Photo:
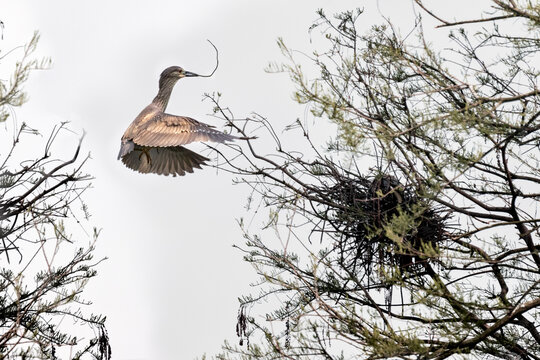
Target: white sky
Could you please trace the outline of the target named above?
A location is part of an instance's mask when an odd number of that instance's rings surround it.
[[[283,61],[275,41],[281,35],[292,48],[310,52],[312,48],[307,30],[316,17],[315,10],[322,7],[330,14],[338,10],[366,6],[365,27],[380,19],[380,12],[390,16],[409,30],[413,22],[412,1],[327,1],[317,0],[281,1],[146,1],[0,0],[0,19],[5,23],[4,38],[0,43],[2,52],[29,40],[34,30],[41,32],[38,54],[52,57],[53,69],[34,73],[26,87],[30,102],[17,111],[17,122],[25,121],[47,133],[56,122],[70,120],[72,130],[88,132],[83,147],[93,155],[86,170],[95,176],[94,189],[86,197],[95,227],[103,228],[96,255],[110,258],[99,267],[99,275],[88,285],[86,298],[95,302],[89,310],[106,315],[114,359],[185,359],[217,353],[224,339],[237,342],[234,331],[239,296],[250,292],[249,283],[255,279],[251,268],[231,246],[244,243],[235,220],[243,215],[248,188],[232,185],[231,176],[208,169],[180,178],[143,175],[128,170],[116,158],[122,133],[138,113],[156,94],[159,73],[166,67],[176,64],[196,73],[208,73],[214,67],[214,52],[205,39],[211,39],[220,50],[220,66],[213,78],[181,79],[172,96],[167,112],[191,117],[221,127],[219,121],[209,116],[211,104],[201,101],[204,92],[221,91],[226,104],[240,117],[255,111],[268,117],[277,128],[306,116],[305,110],[291,101],[292,86],[286,75],[266,74],[264,69],[270,61]],[[453,1],[443,13],[459,16],[472,1]],[[190,149],[201,150],[203,146],[194,145]]]

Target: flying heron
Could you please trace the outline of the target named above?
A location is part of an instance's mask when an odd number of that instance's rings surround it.
[[[201,168],[209,159],[181,146],[196,141],[211,141],[221,143],[238,139],[248,139],[243,137],[238,137],[221,132],[210,126],[189,117],[177,116],[165,113],[166,108],[173,89],[178,80],[185,77],[207,77],[213,75],[200,75],[185,70],[178,66],[170,66],[160,74],[158,93],[150,105],[143,109],[127,129],[121,139],[121,147],[118,157],[127,167],[142,173],[153,173],[164,175],[183,176],[186,172],[192,173],[194,168]]]

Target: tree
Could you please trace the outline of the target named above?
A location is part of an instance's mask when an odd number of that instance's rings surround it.
[[[314,142],[306,125],[298,120],[286,130],[300,131],[306,144],[289,146],[268,120],[258,114],[239,120],[221,102],[220,96],[210,96],[217,114],[243,135],[259,134],[259,140],[249,141],[246,150],[236,146],[222,152],[222,169],[238,174],[238,182],[250,186],[253,192],[248,202],[251,214],[268,208],[269,220],[260,231],[249,229],[248,221],[240,220],[246,238],[245,257],[261,277],[259,294],[242,297],[237,326],[241,346],[226,344],[219,359],[302,359],[388,358],[417,359],[473,358],[492,359],[540,359],[540,238],[538,213],[540,197],[540,90],[538,86],[540,47],[540,4],[528,1],[492,0],[492,7],[480,17],[452,22],[419,0],[415,0],[419,14],[436,19],[438,31],[446,31],[454,46],[440,50],[427,41],[420,16],[408,36],[401,36],[390,21],[372,27],[366,35],[357,31],[363,10],[348,11],[329,18],[322,10],[310,31],[318,30],[329,46],[306,57],[321,75],[311,80],[304,74],[297,54],[278,41],[289,63],[270,70],[288,72],[296,85],[295,100],[309,107],[315,119],[331,121],[339,133],[324,150]],[[260,139],[273,139],[276,151],[261,150]],[[278,300],[280,307],[267,308]]]
[[[85,234],[89,213],[83,201],[83,193],[89,188],[91,177],[83,173],[82,168],[88,158],[80,159],[80,141],[73,154],[66,160],[54,157],[55,145],[64,133],[68,133],[66,123],[54,127],[43,147],[32,159],[24,158],[28,153],[23,150],[24,142],[32,141],[36,150],[38,141],[29,138],[40,133],[23,122],[20,126],[14,125],[12,140],[4,133],[0,153],[0,345],[0,359],[34,359],[81,358],[110,359],[110,348],[104,316],[84,313],[80,307],[90,304],[82,299],[81,295],[88,280],[96,275],[95,267],[101,261],[94,261],[92,255],[98,232],[95,228],[92,234]],[[23,55],[15,64],[15,70],[9,82],[0,82],[0,120],[5,121],[16,107],[23,105],[26,97],[22,87],[32,70],[47,67],[47,60],[39,61],[30,58],[39,40],[36,33],[31,40],[23,49]],[[88,246],[81,245],[82,240],[75,240],[67,228],[81,225],[81,236],[88,237]],[[9,52],[0,59],[8,61]]]

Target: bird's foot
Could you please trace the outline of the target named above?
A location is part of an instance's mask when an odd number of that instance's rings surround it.
[[[141,160],[142,156],[145,155],[148,163],[149,163],[150,167],[152,162],[149,152],[149,148],[143,147],[141,150],[141,154],[139,156],[139,160]]]

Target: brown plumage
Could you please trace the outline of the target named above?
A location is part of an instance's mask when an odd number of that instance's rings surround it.
[[[201,168],[209,159],[181,146],[196,141],[212,141],[221,143],[238,139],[245,139],[220,132],[211,126],[188,117],[171,115],[164,112],[167,106],[173,87],[180,78],[200,76],[196,74],[186,71],[179,67],[174,66],[166,69],[161,73],[158,94],[154,99],[135,119],[127,129],[122,137],[121,147],[118,157],[127,167],[142,173],[154,173],[162,175],[183,176],[186,172],[192,173],[194,168]]]

